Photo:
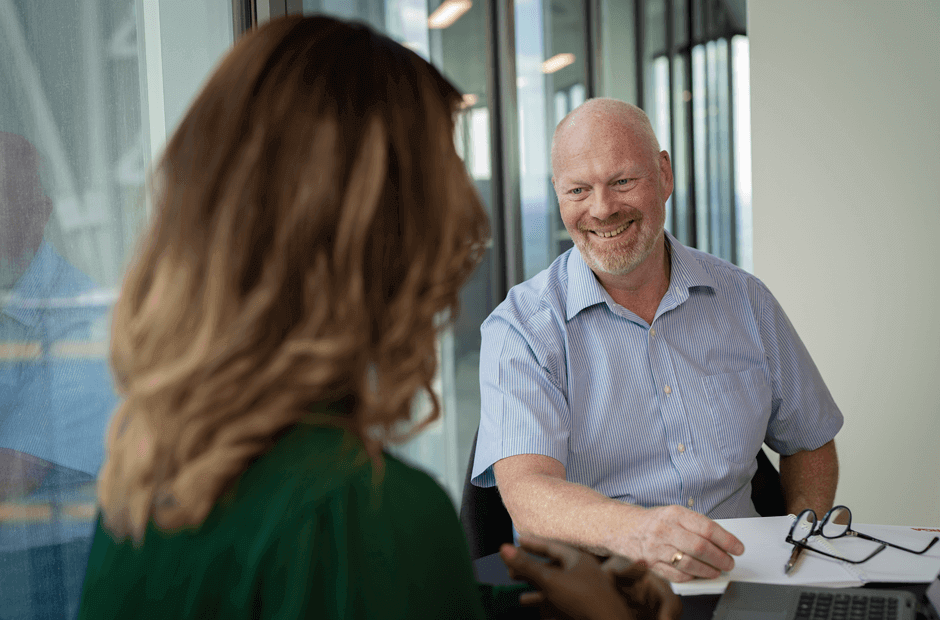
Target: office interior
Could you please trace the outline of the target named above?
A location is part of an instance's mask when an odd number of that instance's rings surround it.
[[[682,242],[716,254],[759,276],[775,293],[809,349],[846,420],[836,440],[842,468],[836,502],[849,505],[858,522],[940,526],[940,394],[940,324],[932,314],[940,299],[940,249],[940,15],[937,0],[857,1],[770,0],[33,0],[0,0],[0,130],[24,135],[42,155],[42,184],[54,207],[44,238],[98,287],[74,303],[111,307],[138,234],[150,215],[145,189],[148,169],[216,62],[247,28],[281,14],[318,12],[367,22],[431,61],[466,94],[455,140],[492,218],[493,238],[482,263],[463,293],[461,317],[440,339],[440,369],[436,386],[445,414],[419,437],[392,450],[431,472],[458,504],[478,416],[479,325],[511,287],[543,269],[571,244],[558,215],[551,184],[548,151],[553,127],[569,111],[589,97],[610,96],[635,103],[646,110],[675,168],[676,188],[668,206],[667,227]],[[107,320],[82,341],[65,343],[52,351],[60,357],[107,364]],[[26,501],[0,502],[0,531],[46,518]],[[94,525],[93,480],[69,507],[71,523]],[[26,348],[0,343],[5,362],[34,355]],[[416,417],[426,411],[427,403],[415,402]]]

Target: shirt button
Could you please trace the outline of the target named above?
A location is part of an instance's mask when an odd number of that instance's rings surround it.
[[[688,500],[687,504],[689,508],[692,508],[694,505],[694,499],[690,497]]]
[[[684,444],[680,443],[677,447],[679,453],[684,453],[685,449],[685,448]]]
[[[665,385],[664,390],[664,391],[667,395],[670,394],[671,394],[671,388],[669,385]]]
[[[655,328],[651,328],[650,332],[650,336],[655,338],[656,332]]]

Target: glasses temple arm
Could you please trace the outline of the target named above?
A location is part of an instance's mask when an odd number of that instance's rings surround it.
[[[915,554],[923,554],[936,544],[940,538],[935,536],[925,548],[919,551],[908,548],[885,541],[850,529],[846,534],[852,536],[875,542]]]

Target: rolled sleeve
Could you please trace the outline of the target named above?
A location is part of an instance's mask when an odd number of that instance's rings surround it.
[[[551,457],[567,465],[569,428],[569,407],[558,368],[561,362],[530,333],[523,335],[525,328],[521,321],[507,313],[497,311],[486,320],[481,328],[482,338],[480,365],[481,419],[471,482],[479,486],[487,487],[496,484],[491,466],[500,459],[522,454],[537,454]]]
[[[775,451],[786,456],[798,452],[818,449],[832,440],[843,426],[843,416],[831,395],[808,351],[780,305],[767,289],[763,287],[761,319],[767,362],[773,391],[773,407],[765,441]]]

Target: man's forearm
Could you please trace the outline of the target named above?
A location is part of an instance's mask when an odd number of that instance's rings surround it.
[[[622,536],[625,521],[634,513],[642,513],[644,509],[609,498],[588,487],[546,475],[534,474],[518,480],[510,492],[503,491],[503,497],[515,525],[520,532],[562,541],[602,556],[623,552],[617,542]]]
[[[791,514],[796,514],[807,508],[812,508],[820,518],[833,506],[838,479],[838,460],[834,440],[816,450],[799,452],[789,456],[780,456],[780,471],[786,507]]]

